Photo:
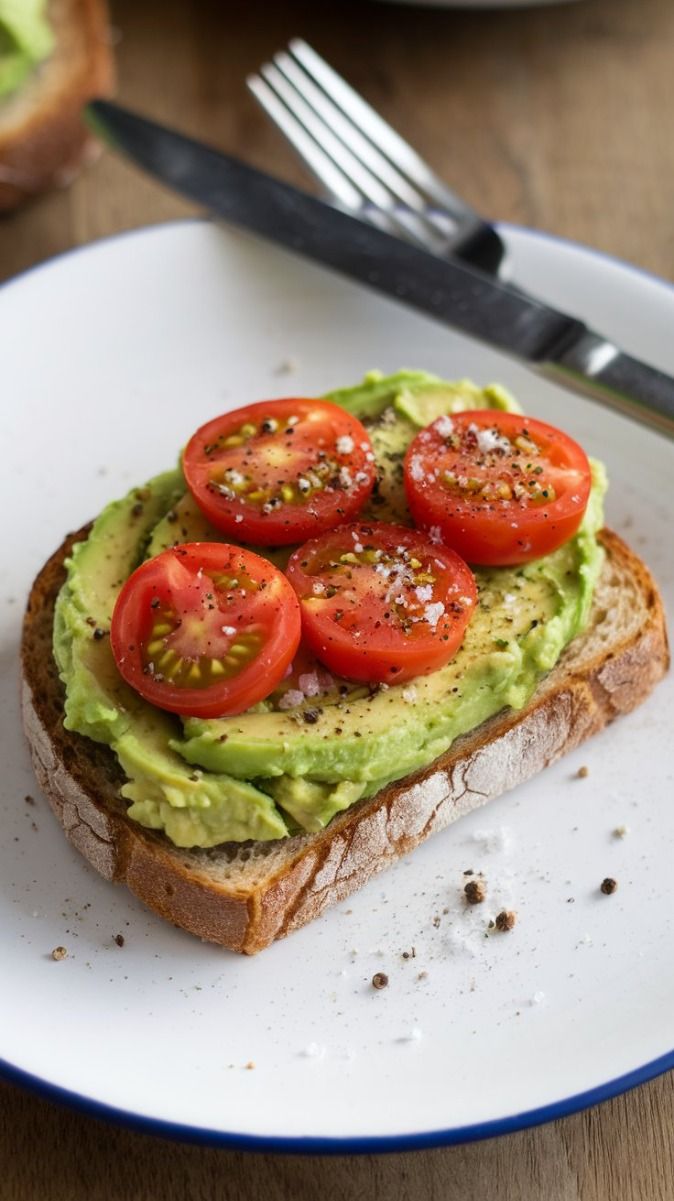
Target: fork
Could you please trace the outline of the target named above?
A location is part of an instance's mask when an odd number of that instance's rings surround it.
[[[506,250],[498,232],[442,181],[408,143],[380,117],[378,113],[302,39],[297,38],[247,80],[247,86],[337,205],[393,234],[405,238],[440,256],[456,255],[483,270],[498,274]]]

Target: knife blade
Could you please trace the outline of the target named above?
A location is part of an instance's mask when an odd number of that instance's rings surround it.
[[[221,217],[329,267],[496,348],[526,361],[537,372],[569,389],[585,394],[674,438],[674,378],[628,354],[577,317],[565,313],[457,259],[440,258],[391,235],[245,163],[108,101],[96,100],[87,107],[86,118],[95,133],[108,144],[167,185]]]

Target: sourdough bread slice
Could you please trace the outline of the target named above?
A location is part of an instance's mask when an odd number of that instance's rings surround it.
[[[96,144],[82,122],[81,109],[92,97],[110,95],[115,81],[105,0],[48,0],[48,18],[56,39],[53,53],[36,68],[16,91],[0,101],[0,213],[48,188],[67,184],[82,164],[96,152]]]
[[[329,905],[345,898],[388,864],[458,818],[527,779],[618,716],[639,705],[666,671],[669,660],[663,607],[652,577],[637,556],[611,531],[600,535],[607,552],[587,631],[573,641],[523,711],[506,710],[456,742],[448,752],[425,769],[390,786],[334,818],[326,830],[269,843],[228,844],[208,850],[179,850],[163,834],[144,829],[129,819],[118,790],[125,779],[110,748],[63,729],[63,691],[52,653],[53,604],[65,577],[64,561],[74,542],[86,536],[86,528],[67,539],[39,574],[31,591],[22,634],[23,718],[36,776],[69,840],[107,880],[123,882],[153,911],[186,930],[238,952],[252,954],[318,916]]]

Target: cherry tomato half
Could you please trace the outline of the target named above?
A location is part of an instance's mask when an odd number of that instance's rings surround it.
[[[368,433],[357,419],[330,402],[305,398],[263,401],[216,418],[198,429],[184,450],[183,467],[188,486],[200,508],[216,527],[238,541],[265,546],[294,544],[355,517],[372,491],[377,470]]]
[[[419,433],[408,448],[403,469],[409,507],[416,524],[431,532],[471,563],[502,566],[524,563],[553,551],[576,533],[587,505],[591,486],[591,470],[585,451],[567,435],[548,424],[514,413],[482,410],[441,417]]]
[[[300,610],[296,597],[285,576],[264,559],[243,548],[217,543],[189,543],[170,548],[140,566],[125,583],[116,602],[111,627],[111,647],[120,674],[131,687],[156,706],[183,715],[207,718],[240,713],[269,694],[281,680],[298,647],[301,630]]]
[[[301,601],[303,637],[316,656],[333,671],[348,679],[371,682],[399,683],[440,668],[454,656],[476,604],[476,586],[470,568],[448,547],[433,544],[423,533],[404,527],[375,522],[346,525],[312,540],[293,552],[286,572]]]

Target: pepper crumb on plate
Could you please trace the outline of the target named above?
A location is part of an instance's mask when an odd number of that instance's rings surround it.
[[[52,950],[51,955],[52,959],[56,961],[62,960],[67,957],[68,953],[67,949],[63,946],[57,946]]]
[[[503,910],[496,915],[495,923],[496,929],[502,932],[510,931],[516,923],[517,917],[515,912],[511,910]]]
[[[380,990],[386,988],[389,983],[389,978],[387,974],[382,972],[376,972],[372,978],[372,985],[375,990]]]
[[[609,877],[605,877],[600,886],[601,892],[606,895],[612,895],[617,889],[618,885],[616,879]]]
[[[464,893],[468,904],[473,905],[478,904],[484,901],[486,896],[486,887],[484,881],[477,879],[471,879],[464,885]]]
[[[125,942],[124,936],[120,933],[114,934],[113,940],[118,947],[123,947]]]

